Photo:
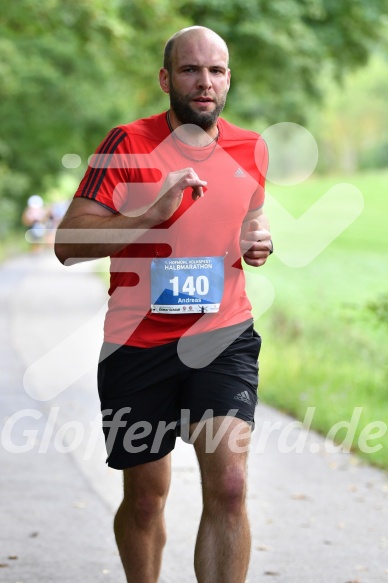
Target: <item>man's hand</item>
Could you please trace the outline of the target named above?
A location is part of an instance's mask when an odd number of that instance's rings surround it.
[[[206,181],[200,180],[198,176],[192,168],[184,169],[169,173],[163,185],[156,201],[150,208],[146,214],[151,217],[154,224],[159,224],[169,219],[179,207],[182,201],[184,189],[191,187],[193,200],[196,200],[204,195],[203,188],[207,185]]]
[[[259,220],[255,219],[250,222],[250,223],[247,231],[241,236],[243,237],[240,242],[241,251],[244,259],[247,264],[256,267],[263,265],[266,261],[272,250],[272,242],[270,233],[268,230],[261,227]]]

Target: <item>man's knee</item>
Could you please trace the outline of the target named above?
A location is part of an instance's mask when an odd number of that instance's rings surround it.
[[[125,504],[129,507],[129,510],[138,527],[144,529],[149,528],[160,516],[163,512],[165,504],[166,497],[157,492],[144,488],[144,490],[135,493],[133,498],[129,501],[125,500]]]
[[[246,489],[246,472],[244,467],[240,464],[232,464],[222,469],[217,475],[203,481],[204,495],[204,502],[209,510],[226,512],[231,515],[235,514],[239,515],[245,507]]]
[[[159,519],[164,509],[168,493],[170,480],[169,469],[162,464],[156,465],[151,469],[151,465],[146,465],[150,467],[143,466],[139,466],[128,471],[124,470],[124,498],[122,506],[125,510],[136,523],[139,528],[149,528],[155,521]]]

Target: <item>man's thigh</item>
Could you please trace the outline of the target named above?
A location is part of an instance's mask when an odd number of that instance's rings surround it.
[[[103,418],[103,427],[108,455],[107,462],[109,466],[118,469],[124,469],[158,460],[167,455],[175,446],[179,401],[179,382],[174,373],[176,354],[169,345],[148,349],[144,349],[126,346],[118,347],[112,353],[112,345],[104,345],[98,371],[98,386]]]
[[[206,418],[230,416],[245,421],[253,428],[255,410],[257,403],[258,377],[258,358],[262,340],[253,327],[249,326],[237,339],[228,346],[209,364],[201,368],[193,369],[188,376],[182,388],[180,404],[185,413],[183,419],[189,414],[189,423],[195,423]]]
[[[125,469],[123,473],[124,501],[135,504],[145,500],[145,507],[149,501],[151,504],[153,498],[165,500],[169,490],[171,479],[171,453],[160,459]]]

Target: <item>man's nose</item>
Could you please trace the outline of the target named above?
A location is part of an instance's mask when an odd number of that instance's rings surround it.
[[[200,70],[199,76],[197,82],[198,87],[205,89],[207,89],[211,88],[212,84],[211,76],[209,70],[205,68],[204,68]]]

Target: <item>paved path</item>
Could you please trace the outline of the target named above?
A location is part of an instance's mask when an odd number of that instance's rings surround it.
[[[102,325],[106,294],[102,282],[90,272],[90,264],[71,269],[62,267],[49,253],[14,259],[0,267],[0,313],[1,357],[0,427],[3,433],[0,448],[1,527],[0,532],[0,581],[7,583],[114,583],[125,583],[112,534],[112,517],[121,495],[121,475],[104,465],[104,450],[99,425],[99,412],[95,389],[96,362],[102,337]],[[271,581],[279,583],[388,583],[388,475],[362,464],[352,455],[326,452],[323,439],[313,433],[293,428],[292,419],[261,405],[257,410],[257,425],[250,454],[249,509],[253,535],[253,547],[248,583]],[[173,480],[167,508],[168,542],[165,553],[161,583],[195,583],[192,555],[201,506],[198,468],[191,447],[180,440],[173,456]],[[280,445],[303,443],[303,452],[280,453]]]

